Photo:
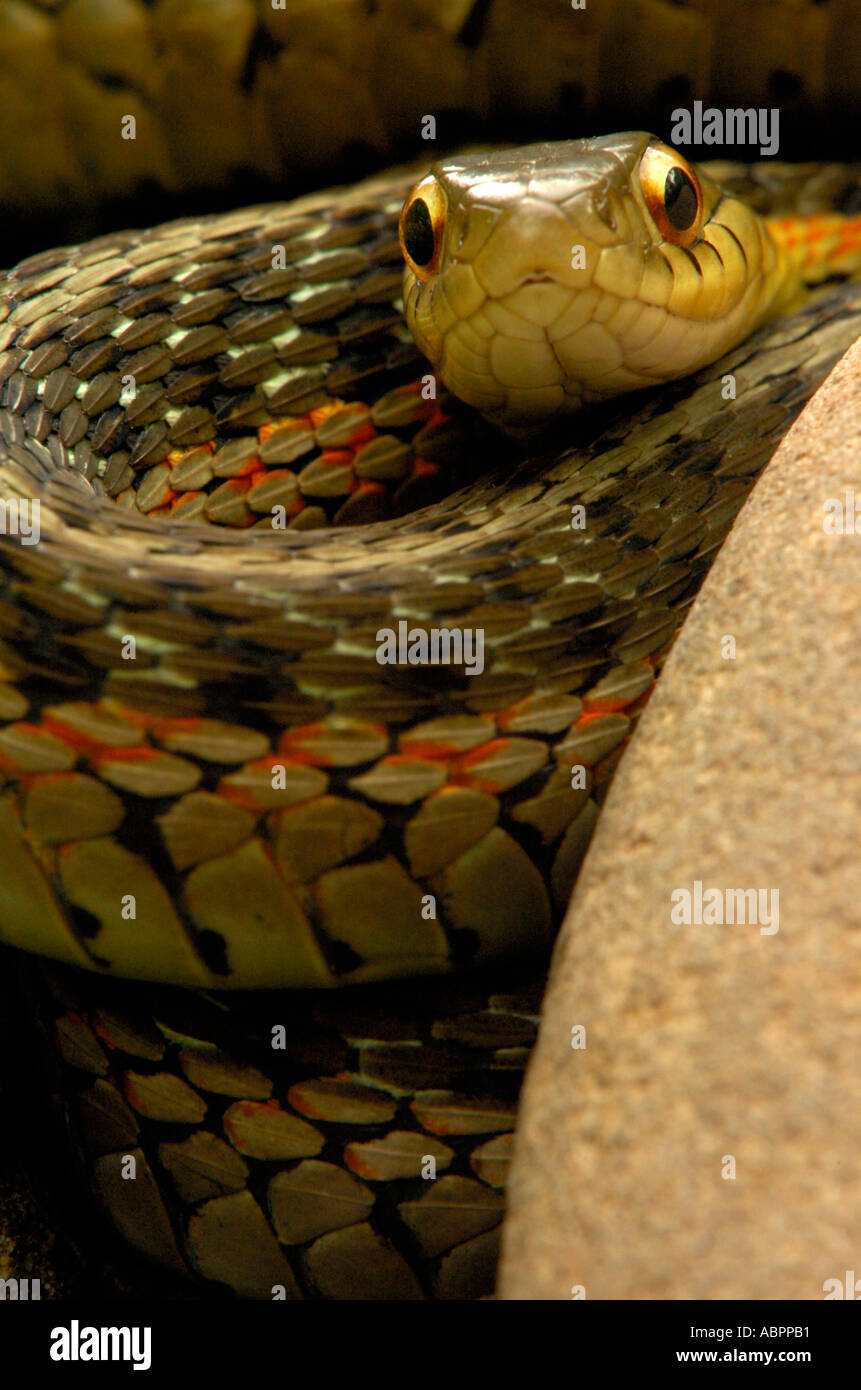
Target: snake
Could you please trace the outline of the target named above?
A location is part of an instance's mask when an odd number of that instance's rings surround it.
[[[90,1184],[120,1232],[146,1257],[250,1297],[466,1298],[491,1292],[519,1084],[536,1030],[547,957],[607,789],[690,603],[744,499],[797,412],[858,332],[861,220],[850,212],[858,169],[841,166],[697,166],[649,132],[473,151],[279,203],[178,221],[34,254],[0,280],[0,772],[0,940],[46,961],[31,979],[63,1068],[63,1087]],[[467,662],[465,634],[481,635],[481,662]]]

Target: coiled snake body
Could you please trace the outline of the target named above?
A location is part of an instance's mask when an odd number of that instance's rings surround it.
[[[38,255],[6,275],[0,312],[2,536],[0,933],[5,941],[62,963],[51,978],[57,1031],[96,1188],[120,1228],[145,1253],[253,1296],[462,1296],[488,1290],[519,1077],[534,1033],[543,963],[609,778],[698,584],[752,483],[799,408],[858,330],[859,300],[849,285],[807,306],[804,284],[858,268],[859,222],[826,211],[854,180],[850,170],[785,171],[778,190],[816,215],[763,223],[744,203],[653,138],[641,134],[449,161],[416,186],[411,172],[286,204],[182,222]],[[404,627],[419,652],[431,629],[483,633],[484,667],[379,661],[381,635]],[[403,324],[397,224],[404,200],[405,308],[430,370]],[[664,388],[569,419],[568,409],[651,385]],[[526,425],[553,420],[564,433],[530,446]],[[755,171],[729,179],[762,199]],[[517,433],[499,434],[458,397]],[[368,986],[347,998],[324,992],[345,984]],[[136,1158],[135,1182],[120,1176],[125,1155]]]

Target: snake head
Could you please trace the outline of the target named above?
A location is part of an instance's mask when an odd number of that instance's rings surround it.
[[[404,304],[408,327],[446,386],[493,421],[516,427],[580,408],[583,404],[683,376],[718,358],[762,322],[774,294],[776,252],[763,221],[742,202],[730,196],[678,152],[646,132],[631,133],[466,155],[438,162],[408,196],[401,215],[400,238],[405,259]]]

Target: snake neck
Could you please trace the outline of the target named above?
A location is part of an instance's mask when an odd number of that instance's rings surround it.
[[[762,322],[799,309],[817,287],[829,279],[851,277],[861,274],[861,216],[845,216],[839,213],[824,213],[815,215],[765,218],[765,224],[777,254],[774,274],[766,288],[767,300]]]

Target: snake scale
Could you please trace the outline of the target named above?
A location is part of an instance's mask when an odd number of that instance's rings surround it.
[[[445,160],[428,180],[410,168],[295,200],[122,232],[31,256],[0,281],[0,487],[7,527],[0,539],[0,937],[55,961],[40,977],[91,1182],[116,1225],[143,1254],[251,1297],[467,1298],[490,1292],[517,1095],[537,1021],[547,954],[610,779],[686,610],[747,493],[795,415],[858,332],[861,300],[850,282],[808,301],[800,286],[858,269],[858,220],[832,214],[851,208],[858,170],[837,166],[716,166],[713,180],[655,139],[641,134]],[[380,635],[404,626],[419,652],[433,630],[482,632],[482,666],[379,661]],[[775,214],[767,231],[747,205]],[[26,531],[38,498],[38,542]]]

